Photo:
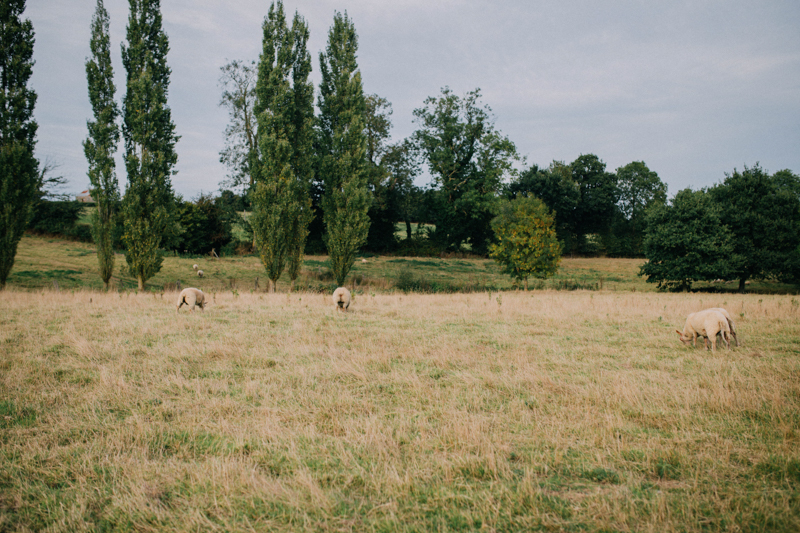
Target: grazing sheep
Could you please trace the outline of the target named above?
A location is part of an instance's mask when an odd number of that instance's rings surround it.
[[[730,330],[730,334],[733,338],[735,346],[739,346],[737,335],[734,322],[732,320],[730,315],[726,309],[722,308],[712,308],[709,310],[713,310],[721,313],[726,318]]]
[[[690,341],[696,348],[696,340],[698,336],[703,336],[707,339],[711,340],[712,351],[716,351],[716,337],[718,333],[722,333],[722,338],[730,350],[729,336],[730,331],[727,319],[723,314],[716,310],[708,309],[703,311],[698,312],[688,315],[683,331],[677,330],[676,331],[684,345],[688,345]],[[704,346],[708,349],[707,342]]]
[[[196,264],[195,265],[194,263],[193,268],[196,272],[199,268],[200,267]]]
[[[194,288],[186,288],[181,291],[177,304],[176,313],[185,303],[193,312],[195,306],[199,306],[203,312],[207,301],[204,294],[200,289]]]
[[[343,287],[339,287],[334,291],[333,296],[333,301],[336,307],[335,307],[337,311],[342,311],[347,312],[351,301],[351,293],[347,288]]]
[[[204,274],[205,273],[201,270],[198,270],[197,273],[198,277],[202,278]]]

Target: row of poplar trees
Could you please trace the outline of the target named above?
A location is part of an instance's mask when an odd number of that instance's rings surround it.
[[[101,276],[107,288],[114,269],[114,252],[112,246],[112,235],[116,217],[122,217],[124,230],[122,238],[129,272],[137,278],[139,290],[143,289],[146,281],[160,270],[162,261],[161,247],[179,234],[175,195],[171,183],[177,161],[175,146],[178,140],[167,101],[171,70],[166,61],[169,45],[167,36],[162,27],[160,0],[129,0],[130,9],[126,37],[127,42],[122,44],[122,60],[126,73],[126,91],[123,97],[121,113],[115,99],[109,32],[109,17],[102,0],[98,0],[91,27],[91,56],[86,63],[87,81],[94,119],[87,122],[88,136],[84,143],[92,194],[98,208],[93,216],[92,231],[96,243]],[[122,114],[122,135],[124,142],[127,183],[125,193],[120,204],[114,157],[120,138],[120,130],[117,120]]]
[[[293,284],[299,273],[309,224],[313,216],[309,190],[317,167],[326,186],[322,202],[331,269],[338,284],[343,285],[358,250],[367,239],[370,198],[367,186],[365,121],[366,103],[356,59],[357,38],[353,22],[344,14],[336,13],[325,53],[319,54],[322,79],[319,92],[320,117],[314,117],[314,88],[310,82],[311,58],[307,49],[308,25],[297,13],[288,27],[282,2],[273,3],[263,24],[263,48],[258,67],[256,91],[257,146],[247,155],[255,186],[253,217],[254,240],[268,276],[271,291],[286,266]],[[137,278],[139,289],[162,267],[162,249],[181,233],[171,181],[177,161],[175,128],[167,101],[171,70],[167,64],[168,39],[162,27],[160,0],[131,0],[126,42],[122,46],[122,62],[126,72],[126,91],[120,108],[116,102],[109,32],[109,16],[102,0],[98,0],[91,25],[91,55],[85,66],[93,118],[87,122],[88,136],[83,143],[96,210],[92,226],[102,278],[107,288],[114,269],[113,231],[118,217],[123,217],[123,241],[128,271]],[[4,287],[43,178],[34,154],[37,125],[32,116],[37,94],[26,86],[32,72],[34,35],[31,21],[21,19],[26,0],[4,0],[0,6],[0,65],[2,89],[0,105],[0,287]],[[127,185],[121,199],[114,158],[121,136],[124,142]]]
[[[309,33],[306,21],[296,13],[289,27],[282,3],[273,3],[263,24],[263,44],[257,74],[255,111],[257,126],[256,144],[247,156],[255,187],[251,222],[255,244],[273,290],[285,267],[293,284],[299,274],[310,221],[313,215],[309,190],[317,164],[324,177],[326,188],[323,205],[332,272],[338,284],[343,285],[359,247],[365,242],[369,223],[367,212],[370,200],[364,171],[366,147],[364,128],[365,100],[356,60],[357,36],[348,16],[336,13],[326,52],[320,55],[322,78],[319,97],[320,119],[314,117],[314,89],[309,80],[312,62],[307,47]],[[170,70],[166,62],[169,40],[161,27],[160,0],[131,0],[127,44],[122,47],[122,60],[127,73],[127,85],[122,107],[122,127],[128,183],[119,214],[113,211],[119,203],[113,156],[119,139],[108,31],[109,16],[100,0],[92,23],[91,58],[85,66],[94,117],[88,124],[89,136],[84,144],[92,187],[91,192],[98,208],[92,225],[103,280],[107,286],[115,265],[111,237],[117,215],[124,218],[123,240],[129,271],[136,276],[141,290],[147,280],[160,270],[162,259],[159,249],[179,235],[175,198],[170,181],[177,159],[174,147],[178,139],[167,102]]]
[[[357,37],[353,23],[346,14],[336,13],[329,32],[326,50],[320,54],[321,81],[318,100],[320,115],[315,119],[313,106],[314,88],[310,81],[311,58],[307,48],[309,33],[306,21],[296,12],[290,28],[287,22],[282,1],[272,4],[263,25],[263,43],[257,71],[255,113],[257,124],[257,147],[250,151],[248,165],[254,180],[253,213],[251,219],[256,247],[269,279],[271,292],[286,266],[293,287],[298,275],[313,213],[310,191],[316,168],[324,184],[322,203],[325,237],[333,275],[338,285],[343,285],[354,261],[356,252],[366,242],[369,226],[368,211],[371,201],[367,186],[365,118],[366,102],[356,59]]]

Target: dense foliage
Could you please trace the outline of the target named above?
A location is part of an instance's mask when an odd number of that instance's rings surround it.
[[[207,195],[202,195],[194,202],[180,202],[177,211],[182,232],[173,245],[173,249],[181,253],[198,254],[206,254],[214,251],[218,254],[232,239],[230,219],[226,215],[226,211],[222,202],[214,199]]]
[[[295,16],[291,30],[287,27],[282,1],[272,5],[263,26],[263,41],[256,87],[255,113],[258,124],[258,158],[252,169],[255,175],[255,189],[252,195],[254,211],[251,221],[254,232],[256,246],[273,290],[288,260],[292,281],[298,275],[312,211],[308,190],[312,176],[310,147],[312,142],[313,87],[308,80],[310,69],[310,57],[306,49],[308,34],[306,23],[299,15]]]
[[[37,94],[27,86],[32,73],[33,61],[34,32],[31,21],[20,19],[25,9],[25,0],[4,0],[0,5],[0,291],[4,288],[9,274],[13,266],[18,244],[27,226],[40,184],[37,160],[34,156],[37,126],[32,116]]]
[[[348,16],[337,12],[329,32],[326,52],[320,54],[321,81],[319,98],[318,165],[323,188],[321,199],[325,229],[324,239],[330,259],[331,270],[338,285],[342,286],[351,268],[357,252],[366,241],[370,224],[367,214],[371,201],[367,180],[365,119],[366,104],[356,58],[358,43],[354,24]]]
[[[496,237],[496,243],[491,245],[489,255],[502,265],[504,272],[523,282],[527,291],[529,277],[545,279],[555,274],[561,259],[561,247],[554,228],[554,218],[544,203],[538,198],[531,196],[520,196],[513,200],[506,200],[500,204],[499,214],[492,220],[491,225]]]
[[[736,170],[726,176],[724,181],[708,191],[719,208],[723,219],[733,237],[733,252],[738,261],[731,263],[731,269],[726,278],[739,280],[739,290],[744,291],[746,280],[773,278],[792,280],[800,279],[800,200],[791,186],[783,183],[784,175],[779,176],[777,180],[766,173],[758,164],[741,172]]]
[[[175,148],[178,139],[167,102],[168,89],[171,70],[165,61],[169,48],[167,34],[163,31],[160,0],[129,0],[130,12],[127,29],[127,45],[123,45],[122,52],[123,65],[126,71],[126,93],[123,99],[123,133],[125,141],[125,160],[128,184],[123,200],[125,256],[130,272],[138,278],[140,290],[144,288],[144,282],[160,270],[162,262],[160,249],[176,237],[178,232],[176,204],[171,181],[177,159]]]
[[[787,170],[781,171],[770,177],[759,165],[726,175],[725,180],[706,191],[681,190],[671,203],[651,210],[646,222],[645,252],[649,262],[642,267],[641,273],[663,288],[688,290],[694,280],[738,280],[741,292],[750,279],[776,279],[784,281],[797,281],[800,277],[800,189],[800,179]]]
[[[109,24],[109,17],[102,0],[98,0],[94,17],[92,21],[92,35],[90,43],[92,58],[86,62],[86,71],[90,101],[93,111],[94,121],[87,121],[89,136],[83,143],[84,151],[89,167],[88,174],[91,184],[91,194],[96,206],[92,219],[92,235],[97,247],[97,254],[101,277],[107,290],[113,272],[115,260],[113,245],[113,236],[120,195],[115,170],[114,154],[120,137],[119,128],[116,122],[119,115],[119,110],[115,100],[115,87],[113,81],[113,70],[110,53]]]
[[[655,207],[647,217],[647,233],[643,243],[648,262],[641,267],[641,275],[646,276],[648,282],[657,283],[660,289],[689,290],[694,281],[708,281],[720,278],[724,279],[734,272],[733,266],[740,259],[734,256],[735,237],[724,223],[722,211],[707,192],[687,189],[679,192],[669,204]]]
[[[468,243],[474,253],[485,254],[492,239],[490,222],[496,213],[497,199],[503,179],[516,174],[513,164],[518,158],[515,145],[495,129],[490,108],[480,104],[480,90],[471,91],[462,98],[445,86],[439,96],[425,99],[424,106],[413,111],[418,129],[415,134],[415,139],[437,186],[435,218],[435,232],[431,235],[443,248],[455,250]]]

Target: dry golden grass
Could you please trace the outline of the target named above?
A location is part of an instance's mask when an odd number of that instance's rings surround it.
[[[800,531],[800,311],[792,296],[731,296],[549,291],[454,295],[356,295],[350,314],[335,313],[328,294],[215,294],[206,312],[175,312],[176,293],[161,295],[7,291],[0,294],[0,531],[208,531],[439,531],[443,530]],[[714,353],[682,347],[675,333],[688,313],[711,305],[725,307],[735,316],[743,347]]]

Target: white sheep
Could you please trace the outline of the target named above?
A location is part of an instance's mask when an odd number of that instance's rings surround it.
[[[200,267],[196,264],[195,265],[194,263],[193,268],[196,272],[199,268]]]
[[[723,308],[712,308],[709,310],[713,310],[721,313],[726,318],[730,330],[730,334],[733,338],[735,346],[739,346],[737,335],[734,322],[733,322],[731,317],[727,310]]]
[[[334,291],[333,296],[333,300],[335,307],[336,311],[342,311],[347,312],[351,301],[351,293],[347,288],[343,287],[339,287]]]
[[[176,312],[185,304],[189,307],[191,311],[194,311],[195,306],[199,306],[203,312],[207,302],[206,297],[200,289],[194,288],[186,288],[181,291],[177,305]]]
[[[723,340],[730,350],[729,336],[730,332],[728,321],[724,315],[718,311],[709,309],[688,315],[683,331],[675,330],[680,337],[680,339],[687,347],[690,341],[696,348],[696,340],[698,336],[702,336],[711,341],[712,351],[716,351],[716,337],[719,332],[722,336]],[[705,343],[706,350],[708,348],[707,342]]]
[[[198,270],[197,273],[198,277],[202,278],[204,274],[205,273],[201,270]]]

